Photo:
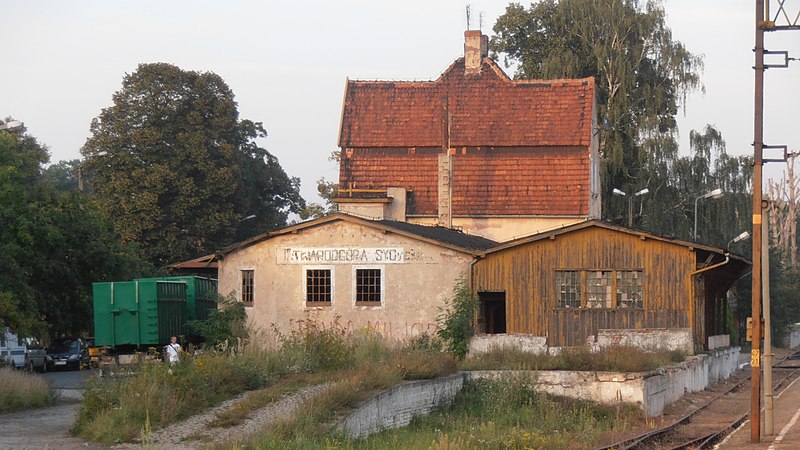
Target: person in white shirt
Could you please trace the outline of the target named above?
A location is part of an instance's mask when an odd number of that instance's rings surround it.
[[[182,347],[177,342],[177,337],[172,335],[171,343],[166,346],[166,351],[168,360],[171,365],[179,361],[180,353],[182,351]]]

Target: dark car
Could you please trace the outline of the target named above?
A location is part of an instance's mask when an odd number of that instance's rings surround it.
[[[82,338],[61,338],[53,341],[47,350],[47,356],[52,360],[48,362],[52,368],[70,368],[81,369],[89,366],[89,346]]]

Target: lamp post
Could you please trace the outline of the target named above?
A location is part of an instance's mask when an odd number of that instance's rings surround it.
[[[0,126],[0,130],[9,130],[21,127],[23,126],[23,123],[19,121],[13,120],[1,125]]]
[[[615,195],[626,197],[628,198],[628,227],[632,227],[633,218],[632,203],[634,197],[638,197],[649,193],[649,189],[645,188],[637,192],[632,195],[630,195],[615,187],[611,192]]]
[[[730,247],[731,244],[739,242],[746,239],[750,238],[750,234],[748,231],[744,231],[735,237],[726,244],[726,248]]]
[[[706,199],[711,198],[716,199],[722,197],[725,193],[719,188],[702,195],[697,197],[695,201],[694,212],[694,228],[693,237],[696,242],[697,239],[697,217],[698,203],[700,199]]]

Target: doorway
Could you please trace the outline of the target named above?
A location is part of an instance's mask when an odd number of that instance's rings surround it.
[[[478,292],[479,306],[479,332],[483,334],[497,334],[506,333],[506,307],[505,292]]]

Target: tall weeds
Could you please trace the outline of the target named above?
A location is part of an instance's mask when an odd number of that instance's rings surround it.
[[[49,405],[54,402],[54,396],[47,382],[43,377],[6,367],[0,367],[0,409],[0,413],[4,413]]]

